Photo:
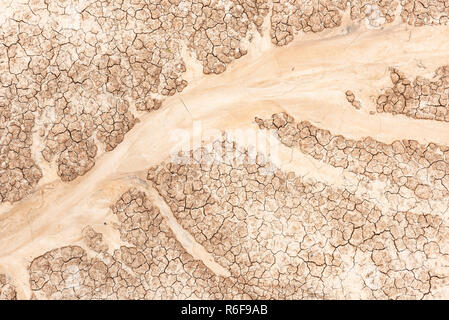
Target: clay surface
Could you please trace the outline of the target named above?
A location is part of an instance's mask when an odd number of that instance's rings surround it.
[[[0,0],[0,299],[449,299],[449,83],[448,2],[404,0],[156,0],[72,0]]]

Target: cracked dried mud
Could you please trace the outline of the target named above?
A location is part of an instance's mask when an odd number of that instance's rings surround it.
[[[0,300],[33,299],[449,299],[449,41],[449,2],[404,0],[111,0],[0,0]]]

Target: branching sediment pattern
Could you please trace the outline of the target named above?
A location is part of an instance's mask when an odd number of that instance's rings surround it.
[[[45,299],[209,299],[235,298],[243,295],[235,290],[229,280],[218,277],[201,262],[193,259],[177,241],[158,209],[154,207],[143,192],[132,189],[124,193],[112,208],[112,213],[118,216],[120,223],[119,228],[122,240],[127,242],[129,246],[122,246],[109,255],[107,246],[102,241],[102,236],[90,226],[82,232],[89,251],[79,246],[70,246],[54,249],[33,260],[30,267],[30,285],[36,297]]]
[[[148,111],[160,108],[162,99],[183,90],[188,82],[182,78],[187,68],[180,52],[187,46],[202,64],[204,73],[223,73],[228,63],[246,54],[248,37],[259,29],[268,10],[267,1],[202,1],[164,1],[153,3],[145,1],[57,1],[33,0],[18,6],[0,30],[0,104],[1,160],[10,164],[0,166],[1,179],[8,181],[0,188],[0,201],[18,201],[33,189],[43,175],[29,150],[33,142],[43,144],[40,148],[44,159],[49,162],[56,158],[57,172],[63,181],[71,181],[83,175],[93,167],[100,147],[107,151],[113,150],[137,121],[132,110]],[[40,137],[33,140],[31,131],[35,125]]]
[[[0,300],[37,299],[446,299],[449,277],[449,148],[446,129],[449,119],[449,68],[442,38],[448,31],[449,2],[436,0],[154,0],[19,0],[0,3]],[[256,139],[242,146],[229,131],[249,129]],[[416,138],[419,124],[438,127],[442,133]],[[260,133],[269,144],[269,153],[260,151]],[[328,114],[336,106],[349,104],[340,114]],[[183,138],[181,130],[194,145],[180,145]],[[383,122],[399,126],[397,130],[383,127]],[[215,130],[215,138],[206,137],[208,129]],[[372,119],[380,126],[363,123]],[[343,124],[351,127],[338,133]],[[200,147],[194,144],[200,135]]]
[[[255,119],[261,128],[274,129],[282,143],[290,147],[297,147],[303,152],[332,166],[341,168],[366,177],[372,180],[386,181],[385,194],[392,197],[397,196],[407,198],[414,198],[418,201],[425,200],[443,201],[448,199],[449,193],[449,147],[431,143],[426,145],[420,144],[414,140],[400,140],[387,144],[377,141],[369,137],[362,140],[348,139],[340,135],[334,135],[327,130],[321,129],[306,121],[296,123],[294,119],[286,113],[273,115],[272,118],[264,121],[259,118]]]
[[[318,181],[306,181],[294,174],[273,169],[273,165],[258,155],[255,164],[248,160],[248,152],[236,150],[232,142],[214,143],[213,151],[197,150],[190,155],[194,160],[194,165],[173,164],[150,169],[148,177],[170,206],[176,218],[205,248],[243,284],[253,298],[265,299],[340,298],[356,297],[384,299],[401,298],[421,299],[448,282],[448,224],[438,215],[382,209],[373,201],[362,199],[348,189],[337,189]],[[219,148],[229,161],[211,161]],[[345,286],[347,278],[353,280],[354,291]]]

